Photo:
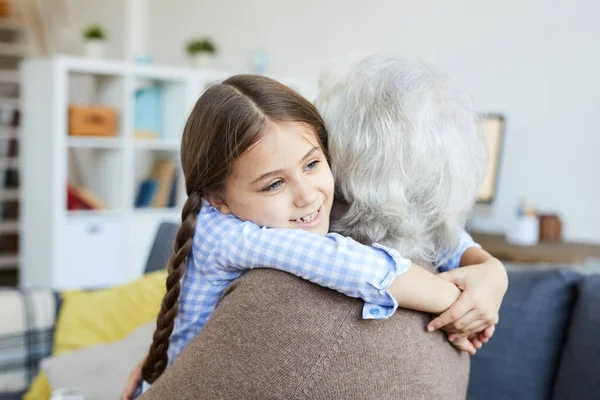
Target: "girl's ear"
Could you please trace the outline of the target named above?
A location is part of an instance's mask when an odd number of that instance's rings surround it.
[[[224,198],[223,195],[215,193],[211,193],[206,196],[209,203],[223,214],[231,214],[231,211]]]

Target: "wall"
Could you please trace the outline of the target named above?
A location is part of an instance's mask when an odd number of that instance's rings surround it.
[[[315,0],[170,0],[149,0],[150,10],[149,47],[156,62],[185,64],[184,44],[190,37],[208,34],[215,39],[220,48],[220,67],[234,71],[247,71],[250,52],[257,48],[265,48],[270,52],[271,72],[282,75],[294,75],[313,80],[328,61],[352,51],[376,51],[428,61],[455,75],[466,84],[478,102],[481,111],[502,113],[508,118],[497,199],[492,208],[474,213],[472,228],[501,232],[512,214],[518,198],[522,196],[544,210],[557,210],[564,219],[566,238],[600,242],[600,162],[597,155],[600,141],[596,118],[600,113],[600,78],[599,25],[600,3],[592,0],[557,1],[539,0],[493,2],[479,1],[407,0],[403,1]]]

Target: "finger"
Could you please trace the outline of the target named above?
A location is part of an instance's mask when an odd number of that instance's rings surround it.
[[[493,335],[495,331],[496,326],[495,324],[487,327],[482,333],[483,337],[490,339]]]
[[[489,325],[490,324],[483,320],[478,319],[474,321],[470,324],[462,329],[459,333],[465,334],[469,336],[479,333],[486,329]]]
[[[443,273],[437,274],[437,277],[457,285],[460,289],[464,289],[465,273],[464,269],[458,268]]]
[[[495,331],[495,325],[491,325],[482,331],[478,333],[478,339],[484,343],[488,343]]]
[[[488,326],[487,322],[480,320],[476,320],[468,326],[459,331],[453,331],[449,336],[452,340],[458,338],[470,337],[484,330]]]
[[[429,332],[436,330],[453,322],[457,320],[463,316],[473,308],[471,303],[472,303],[469,296],[467,296],[463,293],[455,303],[447,310],[428,324],[427,328]]]
[[[451,333],[467,333],[469,335],[475,332],[471,331],[467,331],[465,328],[472,325],[475,321],[480,321],[477,311],[473,309],[468,312],[463,316],[454,322],[446,326],[444,330]],[[490,324],[486,324],[487,327]]]
[[[455,347],[461,351],[463,351],[473,355],[477,352],[475,348],[470,341],[465,338],[466,339],[461,339],[453,341],[451,341],[451,344]]]
[[[471,343],[476,349],[480,349],[483,347],[483,343],[479,340],[477,336],[474,337],[469,339],[468,339]]]

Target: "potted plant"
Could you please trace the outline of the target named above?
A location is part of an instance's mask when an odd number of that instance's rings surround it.
[[[209,68],[213,66],[216,58],[217,49],[211,39],[207,38],[202,38],[198,39],[194,39],[188,42],[186,49],[188,55],[191,59],[194,66],[198,68]]]
[[[105,50],[106,36],[104,31],[102,27],[98,24],[93,24],[86,27],[83,32],[85,56],[86,54],[88,57],[99,58],[104,57]]]

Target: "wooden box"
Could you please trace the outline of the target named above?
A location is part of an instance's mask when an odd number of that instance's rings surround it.
[[[8,18],[11,17],[11,11],[12,11],[9,3],[8,0],[0,0],[0,17],[4,18]]]
[[[115,136],[117,131],[117,113],[115,109],[109,107],[80,105],[72,105],[69,107],[68,124],[68,134],[74,136]]]
[[[557,242],[561,240],[562,223],[560,219],[557,215],[551,214],[545,215],[540,215],[540,240],[544,242]]]

